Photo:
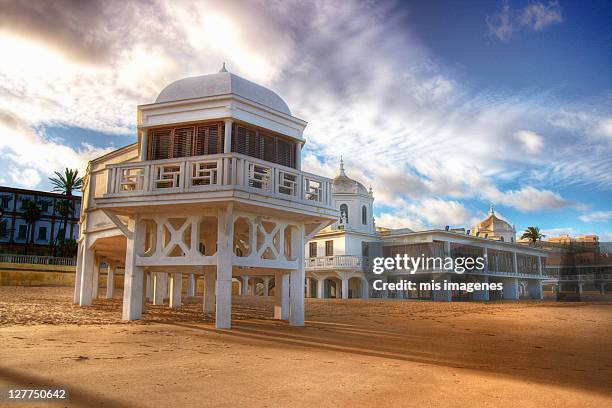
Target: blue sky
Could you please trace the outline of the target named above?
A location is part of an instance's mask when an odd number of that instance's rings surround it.
[[[484,217],[490,204],[520,230],[532,225],[540,226],[548,235],[598,233],[604,241],[612,238],[612,7],[608,2],[547,1],[281,2],[254,1],[148,2],[83,2],[70,1],[21,4],[0,0],[4,12],[0,19],[0,52],[11,57],[0,63],[0,184],[48,190],[48,175],[66,166],[84,169],[87,160],[134,141],[136,104],[151,102],[166,84],[184,76],[215,72],[225,60],[231,71],[276,90],[288,103],[295,115],[308,121],[304,166],[310,171],[334,176],[342,154],[349,174],[375,189],[377,225],[421,228],[470,225]]]

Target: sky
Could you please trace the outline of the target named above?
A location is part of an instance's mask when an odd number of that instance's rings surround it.
[[[184,77],[217,72],[224,61],[232,72],[272,89],[285,99],[294,115],[307,121],[303,169],[333,178],[342,155],[348,175],[374,188],[376,222],[378,226],[419,228],[470,227],[486,216],[490,205],[521,232],[528,226],[539,226],[546,235],[596,233],[604,241],[612,241],[612,5],[605,1],[340,1],[113,1],[39,1],[19,2],[0,0],[0,163],[0,185],[50,190],[49,176],[65,167],[85,169],[88,160],[136,141],[136,105],[152,102],[167,83]]]

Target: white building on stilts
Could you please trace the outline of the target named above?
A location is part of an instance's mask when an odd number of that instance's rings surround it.
[[[305,290],[304,245],[320,230],[339,218],[332,201],[332,180],[301,171],[301,152],[306,122],[293,116],[284,101],[272,91],[228,72],[224,66],[219,73],[179,80],[166,87],[154,103],[138,106],[138,142],[91,161],[85,176],[74,303],[87,307],[97,295],[100,263],[109,264],[109,275],[122,266],[125,270],[122,315],[124,320],[140,319],[149,302],[158,305],[168,298],[170,307],[181,307],[183,293],[195,295],[196,275],[204,279],[203,312],[215,314],[217,328],[231,327],[232,279],[241,279],[243,294],[260,281],[264,294],[274,282],[275,318],[289,320],[293,326],[304,325],[304,296]],[[113,279],[109,279],[108,297],[113,295]],[[182,290],[184,279],[188,290]]]

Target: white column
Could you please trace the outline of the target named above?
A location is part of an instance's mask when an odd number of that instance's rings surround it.
[[[528,294],[530,299],[542,300],[543,298],[543,293],[542,284],[540,280],[538,279],[530,279],[527,284]]]
[[[108,299],[112,299],[114,295],[114,281],[115,269],[115,265],[113,264],[108,263],[107,275],[107,279],[106,298]]]
[[[301,156],[302,144],[298,142],[298,143],[295,144],[295,167],[297,171],[301,170]]]
[[[483,272],[488,273],[488,248],[484,246],[483,251],[484,265]]]
[[[518,274],[518,267],[517,258],[517,254],[516,252],[512,252],[513,258],[513,272],[514,274]]]
[[[218,212],[218,238],[217,261],[216,298],[216,329],[231,328],[232,276],[233,236],[234,224],[233,207],[230,203],[226,209],[220,209]]]
[[[241,295],[244,296],[248,296],[249,294],[249,276],[241,276],[242,284],[241,288],[242,292]]]
[[[196,281],[195,280],[195,274],[191,273],[188,278],[188,282],[187,295],[191,297],[195,296]]]
[[[146,299],[151,302],[153,301],[153,277],[151,272],[147,272],[145,273],[146,277],[145,290],[146,295]]]
[[[136,320],[141,318],[143,307],[143,286],[144,280],[142,267],[136,266],[136,258],[144,248],[144,242],[145,236],[143,228],[144,226],[137,216],[128,220],[128,229],[132,232],[132,236],[127,238],[125,267],[124,290],[122,320]]]
[[[311,280],[310,278],[306,278],[305,283],[306,287],[305,292],[305,296],[306,298],[310,298],[311,296]]]
[[[518,283],[518,279],[516,278],[503,279],[503,287],[502,296],[504,300],[519,300]]]
[[[291,271],[290,284],[290,324],[293,326],[304,326],[304,302],[305,280],[304,257],[304,229],[303,225],[291,228],[291,254],[294,255],[297,261],[297,268]]]
[[[215,279],[216,278],[215,273],[211,272],[205,272],[204,277],[204,284],[203,309],[203,313],[215,313],[215,288],[216,284]]]
[[[147,130],[145,129],[141,129],[141,136],[142,136],[141,140],[139,157],[140,161],[145,161],[147,160],[148,148],[148,143]]]
[[[365,278],[364,277],[361,281],[362,289],[362,298],[366,299],[369,298],[369,283],[367,279]]]
[[[541,257],[539,256],[537,256],[537,271],[539,276],[542,276],[543,271],[542,270],[542,266]]]
[[[164,288],[163,293],[164,299],[169,299],[170,297],[170,274],[168,273],[163,273],[163,284]]]
[[[84,233],[82,241],[78,244],[77,261],[75,273],[75,284],[73,296],[73,302],[75,305],[79,304],[80,298],[81,285],[81,281],[83,265],[83,248],[86,241],[86,234]]]
[[[223,122],[225,123],[224,138],[224,145],[223,152],[226,153],[231,153],[232,133],[231,134],[232,126],[232,122],[234,122],[230,119],[227,119]]]
[[[479,301],[486,301],[490,300],[489,291],[487,290],[474,290],[474,292],[472,292],[472,300]],[[473,279],[474,282],[483,283],[488,283],[489,279],[488,280],[488,276],[474,276]]]
[[[448,301],[448,302],[452,301],[452,291],[444,289],[444,280],[450,283],[451,279],[450,275],[442,275],[434,280],[441,285],[441,290],[432,290],[432,300],[435,301]]]
[[[182,297],[182,273],[172,273],[170,276],[170,294],[171,292],[169,307],[175,309],[181,307]]]
[[[92,297],[93,299],[97,299],[99,295],[99,279],[100,261],[99,259],[95,259],[94,268],[93,268],[92,289]]]
[[[349,279],[344,278],[343,280],[342,278],[342,286],[341,291],[342,299],[348,299],[348,292],[349,294],[348,287]]]
[[[325,297],[324,288],[324,279],[317,279],[317,297],[318,299],[322,299]]]
[[[274,317],[275,319],[284,320],[289,320],[289,275],[278,271],[275,274],[275,294]]]
[[[164,284],[165,278],[164,273],[158,272],[153,274],[153,305],[163,305],[163,298],[165,290]]]
[[[271,278],[269,277],[264,277],[263,280],[264,287],[263,288],[263,295],[264,297],[268,297],[269,295],[269,285]]]
[[[83,254],[81,278],[81,282],[79,298],[79,306],[87,306],[91,305],[92,299],[92,286],[94,273],[95,255],[94,251],[88,248],[89,242],[86,235],[86,237],[83,241]]]

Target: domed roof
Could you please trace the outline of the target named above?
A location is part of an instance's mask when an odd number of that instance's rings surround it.
[[[513,232],[514,228],[506,221],[496,216],[494,211],[493,206],[491,206],[489,216],[478,224],[474,229],[482,231],[503,232]]]
[[[227,71],[224,64],[218,73],[186,78],[178,80],[170,84],[163,89],[158,96],[155,103],[160,103],[230,94],[234,94],[272,109],[291,116],[289,108],[282,98],[274,92],[260,85],[254,83]]]
[[[345,173],[343,160],[341,158],[340,165],[340,172],[332,181],[332,193],[337,194],[337,193],[344,194],[357,194],[368,195],[369,193],[365,186],[357,181],[350,178]]]

